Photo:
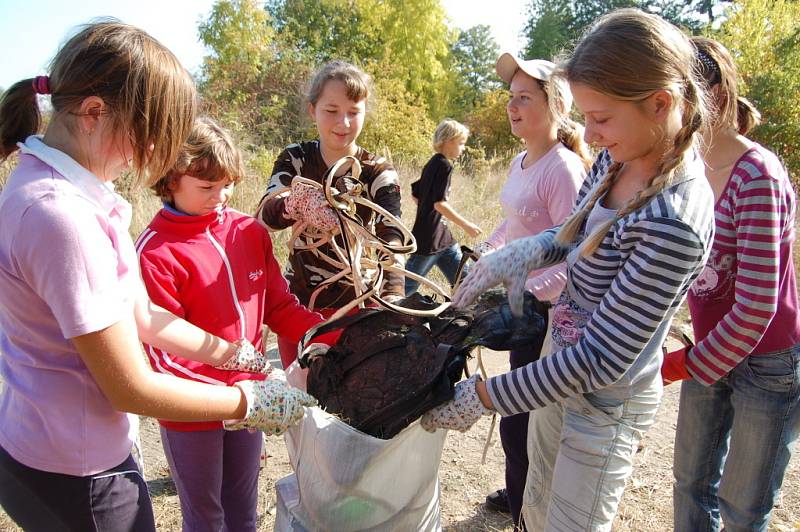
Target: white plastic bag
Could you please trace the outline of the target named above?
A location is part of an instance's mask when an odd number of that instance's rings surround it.
[[[416,530],[441,531],[439,505],[438,472],[446,431],[440,430],[432,434],[425,431],[415,422],[389,441],[378,439],[360,432],[318,408],[308,408],[302,422],[288,430],[285,435],[290,461],[295,472],[298,497],[283,503],[292,516],[276,515],[276,524],[294,522],[294,527],[289,529],[352,531]],[[288,478],[280,480],[286,484],[294,482]]]

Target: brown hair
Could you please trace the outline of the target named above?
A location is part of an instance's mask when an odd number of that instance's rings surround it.
[[[547,82],[536,79],[546,98],[550,114],[557,123],[557,140],[579,157],[587,171],[592,163],[592,157],[583,138],[581,127],[569,117],[571,102],[571,95],[568,94],[569,88],[567,84],[558,78],[551,76]]]
[[[345,84],[347,97],[351,100],[357,102],[367,99],[372,91],[372,78],[359,68],[352,64],[341,60],[336,60],[328,63],[315,73],[307,87],[305,93],[306,100],[313,105],[317,103],[328,81],[337,80]]]
[[[171,184],[175,182],[182,176],[187,174],[196,178],[212,182],[220,181],[224,179],[236,183],[246,175],[241,152],[236,146],[229,131],[225,130],[209,117],[199,117],[195,122],[191,132],[186,142],[178,154],[177,160],[171,169],[150,188],[162,199],[168,201],[172,200]]]
[[[618,210],[615,217],[585,239],[581,251],[583,257],[592,254],[600,244],[613,224],[620,218],[642,206],[671,183],[676,169],[683,161],[685,154],[693,147],[696,134],[705,121],[705,96],[694,67],[694,49],[686,36],[677,28],[660,17],[635,9],[618,9],[601,17],[589,28],[568,60],[560,66],[558,74],[572,83],[581,83],[612,98],[639,103],[660,89],[669,91],[676,106],[681,109],[681,127],[674,137],[671,149],[664,153],[657,171],[645,188]],[[605,179],[582,209],[568,218],[557,235],[558,242],[570,243],[574,240],[586,217],[596,203],[610,188],[618,177],[622,164],[615,161],[609,168]]]
[[[84,26],[61,47],[50,65],[49,86],[55,121],[72,112],[89,96],[96,96],[102,99],[110,110],[114,131],[126,132],[130,135],[133,146],[132,168],[139,183],[147,173],[152,178],[163,175],[171,165],[190,130],[196,107],[196,91],[192,79],[169,50],[145,32],[135,27],[114,21],[102,21]],[[31,78],[14,83],[5,93],[0,104],[0,159],[5,159],[17,149],[16,143],[39,131],[42,126],[41,116]]]
[[[736,66],[730,53],[720,42],[700,36],[690,38],[697,51],[697,68],[708,89],[718,86],[719,93],[717,97],[711,96],[712,124],[734,128],[740,135],[745,135],[754,127],[760,123],[760,113],[750,101],[738,95],[738,76]]]

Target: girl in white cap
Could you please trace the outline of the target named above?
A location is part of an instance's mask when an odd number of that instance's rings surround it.
[[[577,107],[585,117],[584,139],[602,149],[580,192],[573,213],[564,223],[537,236],[520,239],[478,261],[453,298],[454,306],[464,306],[490,287],[502,283],[508,288],[512,311],[519,313],[528,271],[567,261],[567,283],[554,309],[551,354],[514,371],[483,381],[477,375],[458,384],[454,399],[424,415],[423,427],[465,430],[483,415],[498,411],[505,416],[531,411],[528,439],[529,466],[522,511],[523,522],[531,530],[610,530],[641,438],[653,422],[663,393],[660,371],[663,343],[673,316],[709,256],[713,237],[713,195],[695,147],[706,115],[704,91],[694,66],[694,49],[685,34],[658,16],[635,9],[620,9],[598,19],[556,73],[568,81]]]
[[[568,217],[591,162],[579,126],[568,117],[572,99],[568,85],[551,77],[555,65],[546,59],[522,60],[504,52],[498,59],[495,67],[500,78],[511,86],[507,110],[512,133],[524,141],[526,149],[513,159],[500,199],[505,218],[486,241],[477,246],[481,253],[492,252],[519,238],[532,236],[561,223]],[[515,522],[519,522],[528,463],[526,445],[529,413],[524,412],[513,416],[504,417],[500,422],[500,437],[506,457],[506,487],[489,495],[486,500],[488,508],[510,512]],[[531,271],[525,285],[540,301],[556,301],[566,282],[566,263]],[[510,366],[512,370],[526,365],[538,358],[542,349],[542,344],[510,351]]]

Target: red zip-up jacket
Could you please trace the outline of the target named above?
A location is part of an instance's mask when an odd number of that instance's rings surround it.
[[[323,320],[322,316],[306,309],[290,291],[273,253],[269,232],[253,218],[227,207],[222,211],[200,216],[176,215],[162,208],[138,238],[136,245],[144,283],[153,302],[210,333],[229,341],[247,338],[259,351],[263,348],[261,326],[265,324],[278,335],[297,343],[307,330]],[[265,375],[219,369],[204,363],[187,360],[144,343],[145,350],[153,370],[201,382],[229,386],[241,380],[263,379]],[[162,425],[173,430],[186,431],[210,430],[223,427],[221,422],[177,422],[158,420]]]

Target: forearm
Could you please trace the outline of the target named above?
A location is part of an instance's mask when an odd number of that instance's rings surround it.
[[[147,366],[141,351],[135,325],[129,318],[100,331],[74,338],[73,342],[97,384],[115,409],[158,418],[179,421],[205,421],[243,418],[246,412],[246,401],[239,388],[209,385],[152,372]]]
[[[142,293],[137,300],[134,313],[138,334],[141,341],[186,359],[217,366],[222,364],[235,355],[237,345],[217,337],[178,317],[150,301],[146,294]]]
[[[450,205],[448,201],[442,201],[434,204],[434,209],[450,221],[454,223],[466,231],[473,224],[468,220],[462,216]]]

